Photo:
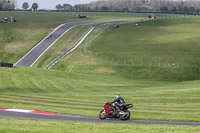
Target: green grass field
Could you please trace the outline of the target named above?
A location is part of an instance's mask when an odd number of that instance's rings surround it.
[[[200,122],[200,91],[199,51],[199,35],[200,17],[186,18],[161,19],[138,23],[138,27],[127,24],[121,24],[120,28],[116,29],[106,26],[97,27],[78,48],[60,61],[49,70],[45,70],[44,67],[74,43],[88,29],[88,25],[74,28],[59,40],[54,46],[50,48],[40,60],[31,68],[26,67],[0,68],[0,107],[11,108],[15,105],[19,109],[25,109],[54,112],[61,114],[90,117],[97,117],[105,102],[113,100],[116,94],[121,94],[128,103],[133,103],[134,107],[130,110],[132,115],[131,119],[136,120],[176,121],[187,122]],[[81,21],[77,18],[74,18],[72,13],[36,13],[16,12],[20,21],[16,23],[15,28],[9,28],[12,24],[0,25],[5,30],[0,30],[0,55],[1,62],[15,62],[19,59],[45,36],[61,23],[73,21]],[[8,130],[12,132],[12,126],[16,128],[15,132],[34,132],[33,130],[44,132],[52,132],[52,130],[45,130],[48,125],[54,125],[55,122],[51,122],[31,120],[14,120],[11,122],[7,119],[1,118],[0,122],[5,124],[0,127],[0,131]],[[199,127],[188,127],[149,125],[131,125],[123,124],[115,130],[123,132],[133,130],[137,132],[199,132]],[[54,132],[61,132],[65,129],[70,132],[75,131],[75,132],[82,131],[86,132],[90,129],[100,132],[112,132],[111,127],[115,124],[102,124],[71,122],[57,122],[57,126]],[[85,13],[88,17],[85,21],[103,21],[137,19],[145,14],[127,14],[99,13],[95,14],[89,13]],[[35,36],[31,33],[30,38],[25,38],[22,32],[12,32],[23,27],[24,23],[33,27],[42,26],[35,29]],[[13,37],[6,36],[7,29],[11,31]],[[26,127],[21,129],[21,125],[15,123],[27,123]],[[32,28],[24,26],[28,33]],[[37,128],[38,124],[44,125],[44,128]],[[46,20],[49,20],[49,25],[45,25]],[[78,125],[76,130],[72,125]],[[63,128],[64,124],[69,126]],[[55,23],[50,20],[57,20]],[[83,126],[87,124],[88,128]],[[10,124],[11,127],[5,127]],[[28,18],[23,17],[25,14]],[[23,23],[19,22],[24,19]],[[31,126],[35,124],[35,128]],[[81,27],[81,32],[78,31]],[[128,129],[123,128],[128,126]],[[66,15],[66,18],[62,16]],[[10,12],[5,13],[10,14]],[[105,127],[105,129],[100,128]]]
[[[111,132],[120,133],[128,132],[141,133],[176,133],[174,132],[181,133],[199,133],[200,129],[199,127],[187,126],[178,126],[158,125],[147,125],[127,124],[121,124],[95,123],[75,122],[68,122],[54,121],[34,120],[22,120],[14,119],[0,118],[0,124],[1,124],[0,128],[0,132],[5,133],[31,133],[35,132],[40,133],[61,133],[65,132],[70,133],[99,133],[113,133]]]

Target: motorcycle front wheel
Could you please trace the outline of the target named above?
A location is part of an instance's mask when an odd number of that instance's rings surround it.
[[[103,109],[99,114],[99,118],[102,119],[106,119],[107,118],[107,114],[105,110],[104,112]]]
[[[123,120],[128,120],[130,117],[130,111],[126,110],[122,111],[124,112],[124,114],[120,114],[120,119]]]

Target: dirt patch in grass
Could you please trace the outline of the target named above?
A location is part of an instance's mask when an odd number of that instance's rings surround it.
[[[7,53],[14,53],[18,54],[27,52],[27,51],[39,42],[38,40],[41,40],[43,35],[45,32],[45,30],[43,29],[37,30],[39,29],[30,29],[26,30],[18,30],[15,32],[21,36],[18,37],[22,38],[18,41],[13,41],[5,45],[4,50]]]
[[[98,68],[95,70],[94,71],[95,73],[102,74],[111,74],[115,73],[115,70],[111,69],[112,68],[101,67],[99,68]]]
[[[19,42],[17,43],[11,43],[5,46],[4,51],[8,53],[16,53],[14,54],[20,53],[24,53],[25,52],[30,48],[28,44],[24,42]]]
[[[94,65],[98,64],[97,63],[96,59],[94,57],[87,55],[86,55],[82,53],[77,52],[76,55],[80,56],[82,61],[81,60],[82,63],[80,64]]]

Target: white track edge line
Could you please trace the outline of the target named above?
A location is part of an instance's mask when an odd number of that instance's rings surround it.
[[[67,30],[58,38],[44,51],[31,65],[29,66],[31,67],[35,64],[36,60],[37,62],[41,56],[54,44],[62,37],[70,30],[75,27],[79,25],[74,25],[76,26],[73,26],[69,29]]]
[[[74,48],[69,51],[66,55],[68,54],[78,47],[85,39],[93,30],[95,27],[93,27],[80,41]],[[59,61],[65,56],[65,55],[62,57],[53,64],[47,69],[49,69]]]
[[[4,111],[8,111],[17,112],[28,113],[32,111],[36,111],[34,110],[29,110],[17,109],[7,109]]]

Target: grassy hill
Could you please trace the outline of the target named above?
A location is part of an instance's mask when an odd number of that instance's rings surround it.
[[[104,26],[96,28],[80,47],[61,60],[50,70],[45,70],[44,67],[49,61],[58,55],[72,44],[88,27],[81,27],[83,32],[77,32],[78,29],[73,29],[73,33],[69,32],[69,36],[65,36],[51,48],[47,52],[35,65],[33,68],[21,67],[17,67],[12,69],[0,68],[0,105],[3,107],[11,108],[15,105],[17,108],[56,112],[60,114],[65,114],[90,117],[98,117],[98,114],[105,102],[113,100],[115,94],[121,94],[128,103],[133,103],[134,107],[130,110],[132,114],[131,119],[144,120],[177,121],[181,121],[200,122],[199,118],[200,102],[200,92],[198,60],[199,54],[198,50],[199,46],[198,41],[199,33],[198,29],[200,18],[194,17],[195,18],[162,19],[139,23],[138,27],[127,24],[122,24],[117,30],[108,26]],[[132,19],[131,13],[126,16],[108,14],[100,14],[102,15],[90,17],[86,20],[105,20]],[[4,61],[15,61],[23,55],[22,51],[15,54],[11,53],[5,51],[5,47],[10,47],[11,43],[6,43],[1,49],[5,55]],[[79,21],[80,20],[69,16],[66,20],[70,19]],[[28,46],[24,53],[33,46]],[[72,40],[68,46],[65,42]],[[45,36],[48,31],[44,30],[43,34]],[[65,20],[60,20],[58,24]],[[48,16],[53,19],[51,15]],[[66,47],[59,47],[64,45]],[[0,26],[6,26],[1,24]]]
[[[110,74],[131,79],[147,79],[154,80],[177,81],[197,80],[200,78],[199,59],[200,55],[198,50],[200,49],[199,39],[200,35],[200,31],[198,30],[200,19],[198,18],[180,18],[153,20],[145,22],[140,22],[138,26],[132,26],[132,24],[124,24],[120,25],[120,28],[116,29],[106,26],[96,28],[92,34],[87,39],[82,46],[80,46],[78,50],[71,54],[53,67],[53,69],[70,71],[74,72]],[[96,35],[99,39],[94,39]]]
[[[0,58],[0,62],[11,62],[15,63],[33,47],[38,43],[58,26],[64,23],[83,21],[105,21],[128,20],[137,19],[146,16],[146,14],[135,14],[113,13],[79,13],[88,17],[85,19],[81,19],[77,17],[74,17],[73,14],[78,14],[72,12],[68,13],[42,12],[0,12],[0,20],[6,18],[10,19],[11,16],[18,21],[16,22],[18,23],[9,23],[11,22],[4,24],[0,23],[0,54],[1,54]]]

